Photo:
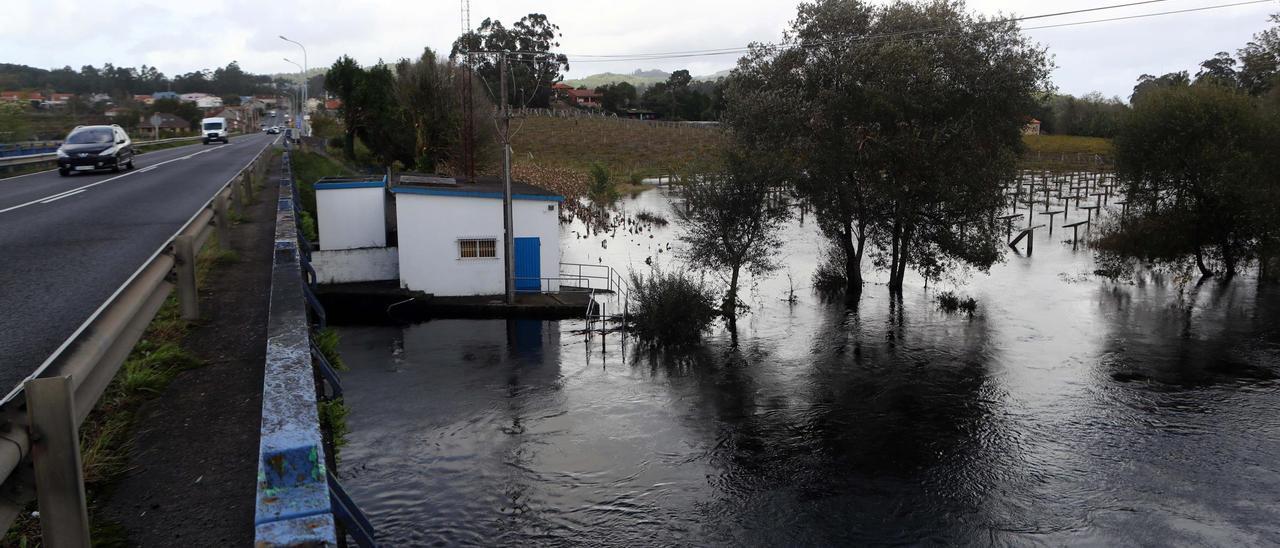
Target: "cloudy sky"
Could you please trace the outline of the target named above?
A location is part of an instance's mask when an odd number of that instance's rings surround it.
[[[461,29],[458,0],[312,0],[308,2],[229,0],[198,2],[95,0],[47,0],[40,2],[14,2],[6,6],[0,26],[0,61],[48,68],[109,62],[124,66],[151,65],[170,75],[238,61],[245,70],[261,73],[294,71],[284,58],[302,61],[299,49],[277,38],[280,33],[307,45],[310,66],[327,65],[344,52],[365,63],[416,56],[425,45],[445,53]],[[654,0],[618,2],[473,0],[470,7],[473,26],[488,16],[509,23],[530,12],[544,13],[562,29],[561,51],[573,55],[627,54],[737,47],[753,41],[775,41],[796,11],[793,1],[687,0]],[[1026,31],[1036,40],[1048,46],[1058,66],[1053,79],[1062,91],[1079,95],[1093,90],[1126,98],[1138,74],[1190,70],[1217,51],[1236,51],[1254,33],[1268,27],[1266,15],[1280,11],[1280,1],[1199,12],[1061,28]],[[669,71],[685,67],[698,76],[733,66],[735,56],[726,56],[619,62],[572,61],[569,77],[657,68]],[[969,7],[982,13],[1032,15],[1135,1],[1131,0],[970,0]],[[1242,0],[1168,0],[1146,5],[1030,22],[1026,27],[1233,3]]]

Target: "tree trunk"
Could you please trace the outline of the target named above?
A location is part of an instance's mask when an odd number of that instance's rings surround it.
[[[355,160],[354,144],[355,136],[353,130],[349,129],[345,133],[343,147],[344,154],[348,160]]]
[[[1221,244],[1220,248],[1225,268],[1225,276],[1228,280],[1236,275],[1237,259],[1230,247],[1229,244]]]
[[[741,265],[734,265],[731,270],[731,278],[727,294],[722,305],[722,311],[732,322],[736,316],[736,309],[738,286]]]
[[[863,280],[861,272],[861,263],[865,238],[853,235],[851,228],[842,240],[845,251],[846,301],[855,303],[860,297],[863,287]],[[854,240],[856,237],[856,245]]]
[[[1207,278],[1213,276],[1214,272],[1205,265],[1201,247],[1197,246],[1195,253],[1196,264],[1202,276]]]

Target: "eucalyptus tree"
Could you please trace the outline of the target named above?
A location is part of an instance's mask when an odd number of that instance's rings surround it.
[[[953,264],[984,268],[999,260],[999,234],[991,219],[1002,204],[1001,182],[1014,174],[1024,116],[1035,108],[1035,97],[1048,90],[1049,61],[1044,49],[1026,39],[1014,21],[988,18],[968,12],[963,2],[943,0],[921,3],[900,2],[879,6],[858,0],[819,0],[801,4],[782,45],[755,45],[739,63],[726,88],[726,120],[752,149],[777,151],[777,157],[800,166],[796,190],[807,201],[825,235],[844,252],[847,295],[855,299],[861,292],[863,258],[871,253],[888,273],[890,292],[901,292],[905,273],[913,265],[928,277]]]

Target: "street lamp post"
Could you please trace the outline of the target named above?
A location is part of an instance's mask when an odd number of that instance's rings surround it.
[[[294,107],[300,115],[297,121],[300,135],[305,135],[303,128],[305,124],[305,98],[301,99],[303,104],[301,110],[296,106]],[[305,89],[305,78],[301,89],[291,94],[294,97],[304,97]],[[302,69],[303,67],[297,63],[285,57],[284,60]],[[290,101],[295,101],[292,97]]]
[[[304,59],[302,67],[303,82],[302,97],[302,119],[301,123],[303,127],[302,133],[305,135],[309,133],[309,125],[306,121],[306,104],[308,97],[308,80],[307,53],[306,48],[300,43],[280,35],[279,37],[283,40],[294,44],[301,48],[304,55]]]

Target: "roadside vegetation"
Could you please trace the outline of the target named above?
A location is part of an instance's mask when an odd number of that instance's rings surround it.
[[[175,292],[168,297],[94,408],[80,428],[82,463],[93,538],[97,546],[126,546],[124,534],[116,524],[104,521],[94,512],[98,504],[110,496],[113,483],[125,474],[138,412],[145,402],[161,395],[172,380],[182,371],[202,366],[202,362],[182,346],[190,328],[190,322],[182,319],[180,306]],[[220,248],[215,236],[208,241],[197,258],[197,282],[201,286],[215,270],[235,263],[240,259],[235,252]],[[28,512],[23,512],[4,537],[3,544],[7,546],[37,546],[41,545],[39,522]]]

